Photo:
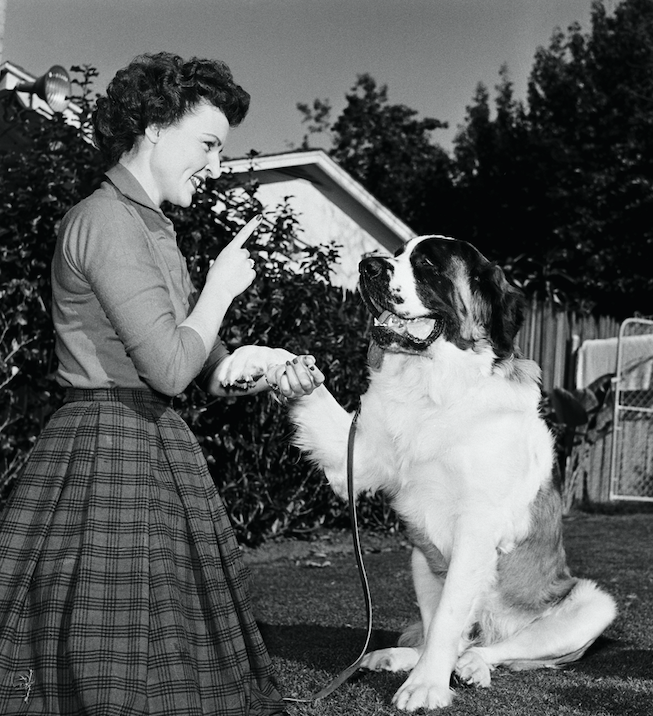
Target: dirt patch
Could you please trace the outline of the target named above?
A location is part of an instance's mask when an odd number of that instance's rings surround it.
[[[242,546],[243,553],[245,562],[252,565],[280,561],[288,561],[295,562],[308,560],[314,562],[313,566],[319,567],[332,556],[343,554],[353,553],[353,539],[350,530],[321,530],[312,535],[310,539],[302,540],[286,538],[278,538],[267,542],[255,549]],[[360,535],[361,546],[364,553],[375,553],[408,550],[410,546],[403,534],[375,532],[365,532]]]

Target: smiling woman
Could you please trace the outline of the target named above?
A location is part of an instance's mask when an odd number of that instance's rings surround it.
[[[28,710],[53,716],[85,716],[114,713],[178,716],[207,713],[229,716],[270,716],[284,711],[269,659],[250,608],[246,571],[226,511],[216,491],[200,447],[184,421],[171,409],[171,399],[195,380],[215,395],[248,395],[271,389],[289,399],[307,394],[324,380],[311,355],[298,357],[282,349],[245,345],[230,354],[217,335],[230,302],[250,285],[256,275],[244,244],[261,219],[251,220],[214,260],[201,293],[194,289],[170,219],[160,209],[164,201],[188,207],[202,181],[220,174],[220,153],[230,129],[245,117],[250,96],[234,82],[228,67],[222,63],[163,54],[140,56],[115,76],[93,115],[97,143],[110,166],[99,189],[68,212],[61,225],[52,265],[53,311],[58,362],[57,381],[67,388],[65,402],[42,433],[0,517],[0,714],[18,714]]]
[[[159,206],[165,201],[184,207],[190,206],[195,192],[207,178],[216,178],[221,174],[220,153],[227,139],[229,128],[229,121],[220,109],[203,101],[175,124],[167,127],[149,126],[132,151],[121,159],[121,163],[136,177],[152,199]]]

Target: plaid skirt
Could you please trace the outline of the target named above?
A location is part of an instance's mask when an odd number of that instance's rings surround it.
[[[201,449],[185,422],[164,400],[145,390],[68,390],[67,401],[54,415],[40,437],[0,516],[0,714],[41,714],[67,716],[230,716],[278,714],[285,710],[276,688],[271,664],[250,608],[246,572],[228,517],[209,474]]]

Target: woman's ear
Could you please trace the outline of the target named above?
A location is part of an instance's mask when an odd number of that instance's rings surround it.
[[[153,144],[158,143],[161,133],[161,128],[157,125],[151,124],[146,127],[145,132],[145,137]]]

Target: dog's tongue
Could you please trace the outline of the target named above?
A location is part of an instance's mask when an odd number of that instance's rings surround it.
[[[375,371],[379,371],[381,369],[384,355],[383,349],[372,339],[371,339],[369,344],[367,357],[370,368]]]

